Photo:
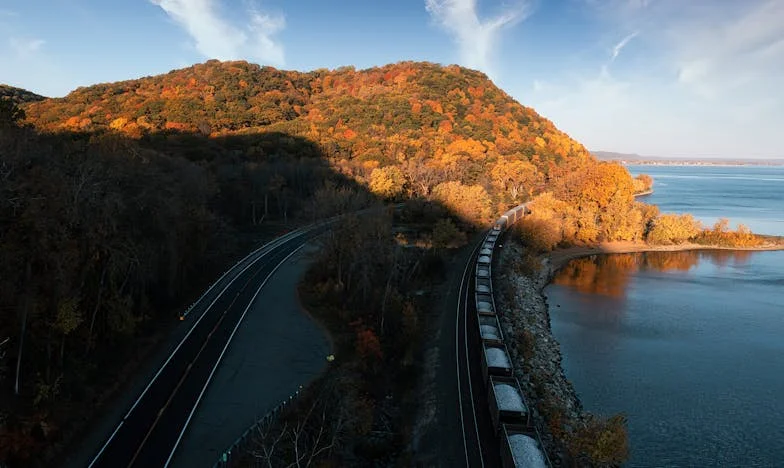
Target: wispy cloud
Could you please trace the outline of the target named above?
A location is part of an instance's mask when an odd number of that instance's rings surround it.
[[[225,60],[236,59],[249,59],[272,65],[283,65],[285,61],[283,46],[273,37],[285,28],[285,18],[281,15],[274,15],[262,12],[256,7],[250,8],[247,13],[249,19],[246,24],[235,24],[224,18],[220,13],[217,0],[149,0],[154,4],[160,7],[177,23],[186,30],[194,41],[195,48],[206,57]]]
[[[600,24],[603,35],[596,43],[604,45],[608,34],[615,38],[605,55],[595,55],[592,62],[552,80],[548,87],[537,86],[533,104],[560,125],[591,147],[663,155],[704,155],[742,157],[781,157],[780,129],[784,126],[784,96],[778,91],[784,79],[784,3],[780,0],[747,0],[736,2],[709,0],[576,0],[587,6],[587,16]],[[632,53],[636,60],[620,61],[619,56]],[[618,69],[617,78],[609,73],[610,66]],[[637,47],[630,51],[630,41]],[[595,68],[602,69],[597,78]]]
[[[784,77],[784,4],[780,0],[748,1],[745,9],[723,17],[688,22],[671,29],[668,38],[672,47],[679,82],[708,98],[716,98],[727,92],[756,93],[764,83],[768,91],[778,87],[774,83]]]
[[[618,57],[620,53],[627,44],[639,34],[639,31],[635,31],[625,37],[614,46],[612,52],[610,60],[612,63]]]
[[[0,9],[0,18],[5,17],[16,17],[19,15],[15,11],[6,9]]]
[[[516,24],[525,19],[531,13],[531,4],[527,1],[520,1],[512,5],[505,6],[503,10],[491,18],[481,19],[477,10],[477,0],[425,0],[425,6],[428,13],[439,26],[452,35],[460,51],[462,65],[482,70],[492,76],[492,56],[499,39],[501,31],[505,28]]]
[[[38,52],[42,48],[46,41],[42,39],[15,38],[13,37],[9,39],[9,44],[14,52],[21,57],[25,57]]]

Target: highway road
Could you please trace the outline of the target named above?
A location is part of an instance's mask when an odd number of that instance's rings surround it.
[[[477,244],[465,265],[459,287],[455,290],[454,329],[456,380],[458,400],[456,409],[459,415],[460,425],[458,429],[463,442],[464,462],[466,467],[496,467],[501,465],[499,442],[495,435],[490,416],[487,390],[481,370],[481,343],[474,294],[475,272],[477,252],[483,240]]]
[[[194,306],[185,318],[193,323],[190,329],[115,427],[90,462],[89,467],[161,467],[169,465],[196,410],[217,368],[241,322],[268,280],[280,265],[301,248],[306,242],[327,229],[323,226],[303,232],[295,232],[279,238],[248,256],[214,284]]]

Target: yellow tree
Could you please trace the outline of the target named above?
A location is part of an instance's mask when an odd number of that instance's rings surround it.
[[[509,193],[512,200],[527,199],[532,193],[534,188],[540,184],[541,177],[536,166],[527,161],[519,159],[512,159],[500,158],[491,171],[491,175],[493,183],[496,187]]]
[[[484,187],[477,185],[464,185],[457,181],[443,182],[432,189],[432,198],[440,202],[449,209],[462,218],[469,221],[480,223],[488,221],[491,216],[491,200]]]
[[[655,244],[675,244],[684,242],[697,235],[701,230],[701,225],[692,215],[686,214],[682,215],[672,214],[665,214],[658,217],[648,235],[648,241]]]
[[[395,166],[385,166],[387,167],[373,169],[370,178],[370,190],[377,195],[386,198],[393,198],[399,195],[403,190],[405,179],[400,169]]]

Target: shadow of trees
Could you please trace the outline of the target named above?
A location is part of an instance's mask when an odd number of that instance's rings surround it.
[[[333,167],[328,149],[302,137],[276,132],[216,137],[172,131],[149,134],[138,140],[109,132],[38,133],[31,128],[5,124],[0,131],[0,342],[4,343],[0,360],[0,459],[12,466],[44,463],[85,426],[114,390],[133,377],[133,370],[175,323],[177,314],[219,274],[259,242],[302,224],[383,203],[379,196]],[[439,274],[440,258],[430,238],[435,223],[452,225],[436,244],[460,244],[464,230],[476,227],[472,220],[462,219],[440,204],[420,197],[396,212],[383,209],[371,215],[349,216],[322,238],[322,252],[309,276],[312,297],[335,311],[327,319],[347,333],[363,363],[359,376],[379,375],[393,363],[406,362],[405,371],[410,372],[417,338],[418,306],[411,294],[422,278]],[[349,404],[369,406],[385,397],[383,387],[398,374],[387,372],[384,381],[373,381],[374,389]],[[396,189],[388,201],[403,202],[408,196]],[[397,229],[402,223],[416,228]]]

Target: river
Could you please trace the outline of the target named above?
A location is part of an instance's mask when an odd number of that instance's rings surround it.
[[[749,252],[705,251],[697,252],[664,252],[597,256],[571,261],[545,290],[549,300],[552,330],[561,345],[564,369],[587,410],[606,415],[622,412],[627,414],[631,449],[630,466],[711,466],[776,467],[784,464],[784,252]],[[784,235],[784,168],[730,167],[655,167],[629,168],[634,173],[644,172],[654,176],[656,193],[646,199],[668,212],[691,212],[708,224],[723,216],[769,234]]]

